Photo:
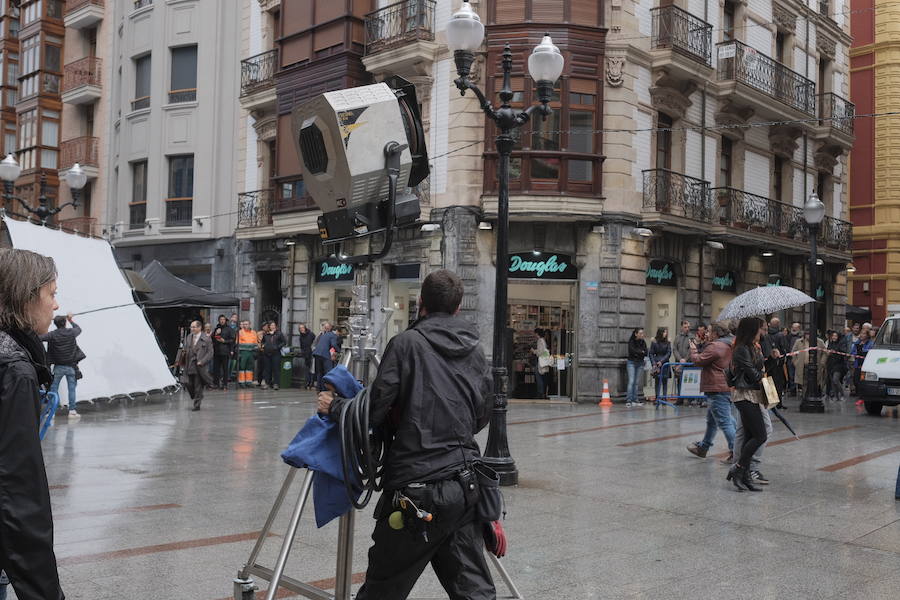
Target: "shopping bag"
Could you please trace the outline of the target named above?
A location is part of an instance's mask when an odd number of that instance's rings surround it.
[[[771,407],[776,405],[780,402],[780,398],[772,376],[767,376],[762,379],[762,384],[767,406]]]

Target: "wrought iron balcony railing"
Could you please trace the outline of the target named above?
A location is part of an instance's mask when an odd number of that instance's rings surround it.
[[[732,80],[744,84],[810,116],[815,116],[815,83],[771,58],[736,40],[718,44],[718,81]]]
[[[709,193],[710,187],[709,182],[692,177],[666,169],[643,170],[643,208],[647,210],[681,216],[697,221],[708,223],[712,222],[713,211]]]
[[[103,7],[105,3],[104,0],[67,0],[65,7],[65,13],[68,14],[85,6],[90,4],[98,6]]]
[[[747,229],[788,239],[803,241],[807,229],[801,208],[731,187],[719,187],[711,190],[718,208],[718,223],[732,228]]]
[[[257,227],[269,225],[272,223],[272,201],[274,194],[274,189],[269,189],[257,190],[238,194],[238,222],[237,226],[239,229]]]
[[[62,86],[62,94],[81,86],[101,86],[102,62],[100,58],[89,56],[65,65]]]
[[[99,167],[99,138],[85,136],[61,142],[60,147],[60,155],[59,168],[63,170],[67,169],[78,163],[83,166]]]
[[[146,202],[137,202],[129,204],[129,230],[135,230],[142,229],[145,227],[147,215],[147,209]]]
[[[843,132],[849,135],[853,135],[854,131],[855,105],[851,102],[833,93],[826,93],[818,95],[819,101],[819,113],[818,117],[823,120],[821,124]]]
[[[192,198],[168,198],[165,202],[165,227],[190,227],[192,224]]]
[[[434,41],[434,30],[435,0],[404,0],[370,13],[366,15],[365,23],[366,35],[366,53],[370,54],[407,43],[419,40]]]
[[[277,68],[277,60],[278,52],[276,48],[248,58],[241,61],[241,95],[244,96],[266,88],[273,87],[275,82],[275,75]]]
[[[652,28],[651,45],[653,49],[671,49],[705,65],[710,65],[711,61],[712,35],[712,25],[673,5],[652,9]]]
[[[852,223],[847,221],[831,217],[825,217],[820,227],[818,239],[820,243],[827,247],[843,251],[850,252],[852,245]]]

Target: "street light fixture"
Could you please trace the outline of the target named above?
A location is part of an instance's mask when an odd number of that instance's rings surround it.
[[[459,10],[453,14],[446,28],[448,46],[453,52],[458,75],[455,84],[462,96],[470,89],[476,96],[485,115],[496,124],[499,131],[495,141],[499,157],[498,172],[498,201],[494,324],[492,353],[494,393],[494,403],[485,452],[485,462],[499,473],[501,485],[515,485],[518,481],[518,471],[509,451],[507,431],[507,394],[508,384],[506,338],[508,283],[509,189],[509,162],[514,143],[513,130],[523,126],[536,114],[545,119],[552,111],[549,105],[555,84],[564,69],[564,59],[548,34],[544,35],[539,45],[535,47],[528,59],[529,76],[536,84],[539,103],[519,112],[509,105],[514,95],[511,86],[512,56],[510,45],[506,44],[502,56],[503,84],[499,94],[501,106],[495,110],[477,85],[469,79],[472,65],[475,59],[474,51],[481,47],[484,36],[484,27],[468,0],[464,0]]]
[[[817,239],[820,225],[825,215],[825,207],[813,190],[803,208],[804,218],[808,226],[811,249],[810,262],[810,274],[811,296],[815,299],[811,305],[810,314],[810,344],[809,359],[806,366],[804,395],[799,408],[800,412],[819,413],[824,413],[824,404],[819,394],[817,375],[818,370],[817,349],[818,338],[817,325],[818,321],[817,306],[817,289],[818,285],[817,276],[818,263],[817,250]]]
[[[74,164],[67,172],[64,178],[71,191],[72,201],[53,208],[49,207],[49,199],[46,195],[46,177],[41,175],[39,204],[36,208],[29,205],[23,198],[13,195],[13,185],[20,175],[22,170],[20,166],[12,155],[8,154],[0,163],[0,177],[3,181],[4,187],[3,198],[8,203],[17,200],[27,212],[33,214],[43,223],[69,205],[76,209],[78,208],[78,201],[81,189],[86,185],[87,177],[78,163]]]

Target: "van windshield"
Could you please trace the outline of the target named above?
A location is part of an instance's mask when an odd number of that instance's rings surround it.
[[[900,346],[900,319],[890,319],[885,321],[875,337],[875,346]]]

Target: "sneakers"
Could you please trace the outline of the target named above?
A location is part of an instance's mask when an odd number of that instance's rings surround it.
[[[633,403],[629,401],[628,400],[625,404],[626,407],[632,407],[633,405]]]
[[[768,485],[769,481],[761,472],[757,470],[750,471],[750,477],[752,478],[753,482],[757,483],[761,485]]]
[[[280,389],[278,384],[274,384],[273,386],[273,390],[278,391]]]
[[[698,443],[695,442],[687,447],[688,452],[700,458],[706,458],[708,452],[708,448],[702,446]]]
[[[79,414],[76,409],[71,409],[68,414],[69,419],[80,419],[82,415]]]
[[[260,388],[263,389],[268,389],[268,384],[264,381],[260,384]]]

